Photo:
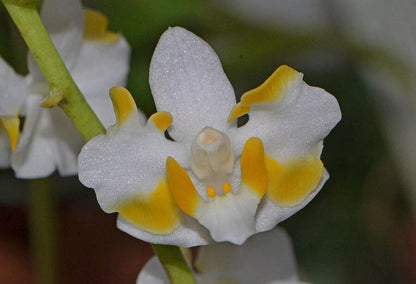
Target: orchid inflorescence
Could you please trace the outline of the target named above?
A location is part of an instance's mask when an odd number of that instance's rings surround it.
[[[18,74],[0,57],[0,167],[12,167],[18,178],[40,178],[48,176],[56,170],[63,176],[73,175],[77,174],[77,156],[85,141],[71,122],[60,109],[54,108],[64,97],[62,92],[51,89],[40,70],[32,55],[28,55],[29,74],[24,77]],[[76,0],[67,1],[45,0],[42,7],[41,17],[50,36],[73,78],[102,123],[106,126],[113,124],[115,120],[110,100],[106,95],[108,89],[115,85],[125,85],[129,66],[130,48],[125,38],[118,34],[107,31],[108,22],[105,16],[96,11],[82,8],[80,1]]]

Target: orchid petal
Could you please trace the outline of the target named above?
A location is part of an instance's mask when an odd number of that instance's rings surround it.
[[[70,70],[80,50],[83,36],[84,23],[81,2],[78,0],[44,0],[41,12],[41,18],[57,50],[61,56],[66,66]],[[43,76],[39,68],[32,55],[29,53],[28,60],[28,68],[32,77],[34,82],[44,81]]]
[[[306,155],[313,151],[317,146],[337,123],[341,117],[339,106],[335,98],[324,90],[316,87],[311,87],[302,81],[303,74],[299,73],[287,66],[281,66],[276,71],[263,85],[243,95],[241,99],[242,104],[251,108],[249,115],[249,121],[238,130],[239,139],[245,140],[249,137],[258,137],[263,141],[266,154],[279,161],[286,161]],[[319,157],[320,151],[315,154]]]
[[[290,239],[286,232],[281,229],[276,229],[269,232],[258,234],[248,239],[242,247],[224,243],[218,243],[208,246],[202,247],[199,253],[195,264],[200,272],[200,277],[202,283],[217,283],[221,280],[230,280],[234,283],[276,283],[290,281],[297,282],[296,262]]]
[[[134,130],[143,128],[145,124],[145,119],[143,114],[138,110],[134,100],[132,96],[128,90],[120,86],[116,86],[110,89],[110,95],[113,106],[113,110],[115,114],[116,120],[116,124],[108,130],[111,131],[119,131],[125,129],[129,130],[132,129]]]
[[[136,281],[136,284],[169,284],[169,280],[159,260],[156,256],[154,256],[145,264],[140,272]]]
[[[158,234],[168,234],[178,227],[180,220],[180,215],[169,191],[167,182],[165,179],[161,179],[150,194],[146,195],[139,193],[136,196],[125,201],[120,204],[114,206],[114,210],[117,211],[122,218],[137,227],[142,228],[151,233]]]
[[[248,283],[301,283],[298,280],[295,258],[290,239],[286,232],[281,229],[276,229],[269,232],[256,235],[247,240],[242,246],[238,246],[227,243],[217,243],[210,245],[201,247],[194,265],[198,271],[194,275],[198,283],[202,284],[221,283],[239,283],[243,284]],[[169,283],[165,273],[157,257],[152,257],[144,266],[138,276],[135,284],[146,284],[148,283],[165,284]]]
[[[138,193],[147,194],[151,193],[156,185],[165,176],[164,169],[164,164],[169,152],[182,152],[181,148],[176,144],[165,139],[162,132],[145,127],[139,119],[137,107],[128,91],[120,87],[111,90],[111,95],[118,120],[117,124],[109,128],[106,135],[99,135],[88,142],[79,155],[79,176],[82,183],[87,186],[95,189],[99,203],[105,212]],[[117,195],[114,189],[118,189]]]
[[[120,38],[120,34],[114,33],[107,30],[108,24],[108,20],[106,16],[100,12],[95,10],[89,9],[84,9],[84,20],[85,24],[84,31],[84,40],[99,41],[106,43],[114,43]]]
[[[195,188],[191,179],[188,174],[180,165],[176,160],[169,156],[166,162],[166,168],[169,184],[170,189],[177,205],[181,208],[182,211],[190,216],[194,217],[198,208],[205,202],[202,198],[198,193]]]
[[[41,97],[36,95],[30,95],[26,103],[26,118],[22,134],[16,149],[12,155],[12,166],[18,178],[34,178],[45,177],[51,174],[55,170],[54,153],[50,143],[50,139],[39,131],[41,129],[52,129],[52,122],[47,114],[47,110],[40,108]]]
[[[117,42],[111,43],[96,41],[85,41],[82,46],[79,56],[71,72],[75,81],[84,95],[88,103],[106,128],[115,123],[111,102],[106,96],[109,89],[114,86],[125,86],[129,67],[130,47],[124,38],[120,38]]]
[[[281,164],[269,157],[266,158],[267,171],[269,175],[269,184],[267,194],[268,198],[274,201],[279,207],[288,207],[296,205],[300,203],[318,186],[324,171],[323,163],[319,159],[312,155],[292,160],[287,164]]]
[[[150,117],[146,127],[142,123],[137,108],[129,92],[122,87],[114,87],[110,92],[117,120],[117,124],[109,128],[106,135],[97,136],[88,142],[79,155],[79,179],[85,185],[95,189],[98,201],[103,210],[107,212],[119,212],[118,224],[121,229],[133,235],[143,232],[149,236],[149,241],[154,242],[153,238],[161,237],[165,243],[169,243],[178,234],[183,235],[184,228],[182,214],[175,205],[167,186],[165,168],[165,162],[169,153],[174,153],[182,162],[186,156],[182,145],[168,140],[164,137],[164,132],[169,115],[164,113]],[[184,231],[193,230],[197,240],[197,244],[204,242],[194,227]],[[183,243],[184,246],[196,245],[194,240],[191,244]],[[180,232],[176,231],[180,224]]]
[[[260,204],[259,204],[255,219],[256,223],[256,230],[259,232],[266,231],[271,229],[284,220],[288,218],[303,208],[316,196],[330,176],[325,169],[317,187],[309,194],[305,198],[305,199],[296,205],[288,207],[280,207],[275,205],[277,204],[269,198],[264,198]]]
[[[250,236],[256,233],[256,230],[254,224],[254,218],[257,207],[260,200],[255,196],[247,191],[240,190],[239,194],[235,195],[231,194],[227,194],[223,196],[217,196],[212,200],[202,205],[195,214],[195,218],[205,227],[209,230],[212,237],[216,242],[228,241],[232,243],[240,245]]]
[[[15,116],[11,116],[13,117],[0,117],[0,121],[4,127],[7,133],[11,152],[15,151],[19,137],[19,131],[20,121],[19,117]]]
[[[210,46],[200,38],[183,28],[175,27],[167,30],[160,39],[153,56],[150,68],[149,81],[156,106],[159,111],[167,111],[172,114],[174,121],[169,131],[170,135],[177,141],[192,140],[200,130],[207,126],[211,127],[223,132],[226,128],[227,115],[235,102],[234,92],[224,72],[217,56]]]
[[[61,109],[56,108],[54,109],[50,109],[49,116],[52,122],[54,133],[51,142],[54,153],[55,164],[58,171],[61,176],[69,176],[77,174],[78,168],[77,156],[81,148],[85,143],[84,139],[70,120]],[[43,135],[50,137],[47,128],[40,131]],[[49,110],[45,110],[46,113]],[[65,129],[65,131],[61,130]]]
[[[210,237],[209,232],[194,219],[182,213],[180,215],[180,225],[171,232],[167,234],[157,234],[151,233],[146,230],[133,225],[127,221],[120,215],[118,216],[117,223],[117,228],[141,240],[151,243],[173,245],[181,247],[191,247],[208,244],[213,242],[212,238]]]
[[[47,176],[57,169],[61,175],[72,175],[77,173],[77,155],[84,141],[79,133],[67,117],[59,109],[41,110],[39,100],[49,91],[42,75],[32,56],[29,56],[28,66],[30,74],[26,80],[20,78],[7,65],[0,62],[0,76],[9,81],[5,83],[16,85],[12,93],[8,91],[8,84],[4,88],[9,92],[1,93],[6,103],[0,104],[0,117],[9,134],[11,151],[13,151],[17,142],[16,150],[11,157],[12,165],[18,177],[27,178],[35,178]],[[127,42],[119,36],[113,37],[114,41],[110,42],[105,40],[100,36],[88,41],[81,49],[84,27],[83,15],[80,0],[45,0],[41,12],[41,17],[52,40],[67,67],[74,70],[75,79],[87,97],[87,101],[98,114],[99,118],[108,126],[115,121],[111,107],[110,100],[101,99],[113,85],[124,85],[128,67],[129,49]],[[22,134],[18,140],[18,119],[17,115],[21,110],[23,102],[29,93],[29,85],[34,93],[26,102],[27,116]],[[88,21],[92,18],[95,28],[99,28],[102,36],[107,40],[106,17],[94,12],[91,18],[87,12]],[[85,27],[89,32],[98,30]],[[93,21],[98,17],[100,21]],[[139,112],[136,116],[143,116]]]
[[[37,95],[30,95],[26,104],[26,118],[23,130],[16,149],[12,154],[12,166],[18,178],[37,178],[49,176],[56,168],[64,176],[77,174],[77,163],[76,156],[83,143],[83,139],[79,133],[62,111],[58,109],[43,109],[39,106],[42,98]]]
[[[284,207],[296,206],[302,203],[309,194],[316,190],[321,180],[324,171],[323,164],[319,159],[322,149],[322,140],[336,124],[340,120],[341,116],[338,104],[335,98],[323,90],[315,87],[311,87],[302,81],[302,74],[287,66],[281,66],[259,87],[244,94],[241,98],[241,102],[235,106],[230,115],[231,120],[247,112],[249,113],[249,120],[247,124],[240,128],[236,135],[237,139],[247,139],[244,137],[256,136],[264,141],[268,172],[271,177],[267,197],[272,199],[277,206]]]
[[[0,116],[4,117],[11,116],[15,116],[20,113],[20,112],[25,100],[29,94],[29,89],[25,80],[23,77],[15,73],[15,72],[0,56],[0,90],[1,88],[0,97]]]

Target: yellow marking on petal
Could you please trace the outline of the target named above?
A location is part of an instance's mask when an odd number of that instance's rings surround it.
[[[146,197],[140,196],[119,206],[116,211],[127,221],[139,228],[155,234],[167,234],[173,231],[178,226],[180,219],[177,207],[169,190],[166,179],[161,179],[154,192],[150,196]]]
[[[304,158],[298,158],[286,164],[281,164],[266,155],[266,165],[269,176],[269,182],[268,195],[272,201],[279,205],[288,207],[297,205],[303,201],[318,185],[322,177],[324,170],[323,164],[321,160],[312,155],[310,155]]]
[[[229,183],[225,183],[223,186],[223,190],[224,194],[230,193],[232,191],[231,188],[231,187]]]
[[[168,157],[166,163],[166,167],[168,179],[169,187],[172,193],[174,199],[176,203],[182,210],[182,211],[191,216],[194,216],[196,209],[197,209],[200,198],[188,174],[172,157]]]
[[[18,117],[16,116],[12,116],[10,117],[1,117],[1,119],[0,119],[6,130],[8,135],[11,149],[11,152],[14,152],[17,146],[19,134],[19,127],[20,121]]]
[[[265,103],[273,102],[282,99],[286,91],[302,74],[288,66],[282,65],[260,86],[243,94],[241,98],[241,103],[245,106],[249,106],[254,104]]]
[[[234,106],[229,115],[228,121],[227,122],[229,123],[234,120],[250,112],[250,106],[245,106],[240,102]]]
[[[147,120],[151,122],[163,133],[169,128],[172,123],[173,119],[170,113],[166,112],[159,112],[155,113]]]
[[[122,125],[129,117],[132,112],[137,112],[137,108],[134,100],[132,96],[128,90],[119,86],[117,86],[110,89],[110,95],[112,102],[118,125]]]
[[[212,187],[208,187],[207,190],[207,194],[209,198],[214,198],[216,195],[215,191]]]
[[[108,21],[107,17],[105,15],[98,11],[90,9],[84,9],[84,39],[91,40],[96,40],[103,41],[109,43],[114,43],[120,38],[120,34],[115,33],[107,31]]]
[[[265,193],[267,189],[268,183],[268,177],[265,163],[264,154],[264,150],[262,141],[258,138],[253,137],[247,140],[241,155],[241,172],[242,182],[249,187],[250,190],[255,192],[258,196],[260,200]]]

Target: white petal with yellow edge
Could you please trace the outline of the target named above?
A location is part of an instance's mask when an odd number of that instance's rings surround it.
[[[266,155],[266,165],[269,181],[267,192],[267,197],[273,201],[278,207],[292,207],[299,204],[312,192],[316,189],[324,173],[324,169],[322,161],[313,154],[310,154],[306,156],[297,158],[285,163],[281,163]]]
[[[115,205],[114,210],[127,221],[137,227],[142,228],[154,234],[166,234],[170,232],[179,225],[179,213],[170,193],[166,179],[161,178],[157,183],[150,194],[144,194],[138,191],[137,195],[125,200],[125,201]]]
[[[272,80],[268,79],[265,83],[270,84],[265,88],[260,88],[247,92],[247,104],[250,104],[249,121],[243,127],[239,128],[236,139],[243,140],[253,136],[259,137],[263,141],[266,153],[279,161],[284,161],[303,156],[311,152],[328,134],[341,118],[341,113],[337,100],[331,94],[320,88],[310,86],[301,80],[304,75],[287,66],[281,66],[273,75],[277,75]],[[273,91],[278,92],[274,96],[266,94]],[[244,104],[245,94],[240,101]],[[278,70],[283,71],[276,74]]]
[[[325,169],[322,177],[317,187],[300,203],[294,206],[288,207],[280,207],[275,204],[271,199],[265,196],[259,206],[256,216],[256,230],[259,232],[266,231],[271,229],[281,222],[288,218],[303,208],[316,196],[330,176]]]
[[[223,132],[227,127],[226,121],[228,114],[235,102],[235,95],[232,87],[223,71],[221,64],[216,54],[208,44],[192,33],[180,27],[174,27],[167,30],[160,39],[152,58],[149,76],[149,81],[156,106],[159,111],[167,111],[172,114],[174,121],[169,133],[176,141],[192,140],[204,126],[209,126]]]
[[[113,104],[116,120],[116,124],[107,129],[107,134],[98,136],[90,140],[83,148],[78,158],[79,164],[79,178],[84,185],[95,189],[99,203],[105,211],[114,212],[116,206],[138,195],[149,195],[157,186],[161,178],[164,178],[164,165],[167,155],[166,151],[176,150],[181,151],[174,142],[166,140],[162,132],[155,129],[144,126],[141,116],[130,93],[122,87],[115,87],[110,90],[110,96]],[[160,148],[156,145],[166,146]]]
[[[265,150],[268,175],[270,176],[268,191],[262,202],[256,218],[258,230],[269,229],[298,211],[310,201],[318,192],[328,177],[322,163],[319,159],[322,149],[322,141],[340,119],[341,115],[338,103],[334,97],[322,89],[308,86],[302,79],[302,74],[287,66],[283,65],[278,68],[261,86],[246,93],[242,96],[240,103],[236,105],[230,115],[230,120],[249,112],[249,122],[240,128],[234,137],[238,142],[254,135],[258,137],[263,141]]]
[[[129,68],[130,48],[124,37],[120,37],[116,42],[111,43],[96,41],[85,41],[82,46],[81,51],[71,72],[72,76],[85,97],[88,103],[106,128],[115,123],[111,101],[108,96],[108,90],[114,86],[125,86]]]
[[[108,26],[108,18],[104,14],[99,11],[87,8],[83,10],[84,18],[84,32],[83,36],[84,40],[89,41],[93,41],[105,43],[114,43],[120,38],[120,34],[111,32],[107,30]]]
[[[208,244],[214,242],[210,236],[209,232],[201,225],[194,219],[181,213],[180,221],[180,225],[175,230],[170,233],[166,234],[153,234],[145,230],[141,229],[127,221],[121,216],[119,214],[117,221],[117,227],[121,230],[137,238],[151,243],[173,245],[181,247],[191,247]]]
[[[8,151],[11,152],[15,151],[19,139],[20,125],[20,121],[19,117],[16,115],[14,116],[0,117],[0,127],[4,129],[6,131],[9,142],[10,147],[9,147]]]
[[[103,210],[107,211],[115,205],[133,196],[139,192],[143,194],[150,194],[155,187],[160,178],[165,177],[165,163],[167,156],[173,153],[183,160],[186,156],[185,150],[178,144],[168,140],[164,137],[163,133],[143,127],[137,122],[135,126],[131,123],[129,128],[123,128],[122,131],[117,130],[114,126],[108,130],[107,135],[99,135],[88,142],[83,148],[78,158],[79,164],[79,177],[81,182],[88,187],[94,188],[96,192],[98,200]]]
[[[142,124],[138,111],[128,91],[120,87],[114,87],[110,92],[113,102],[117,120],[116,124],[108,129],[106,135],[99,135],[88,142],[84,147],[79,156],[79,179],[85,185],[95,189],[98,201],[104,212],[119,212],[118,225],[123,231],[153,243],[157,242],[187,246],[192,246],[207,242],[209,235],[204,236],[200,231],[204,229],[194,221],[186,220],[175,203],[167,186],[165,165],[168,155],[174,153],[175,157],[183,163],[187,158],[187,153],[182,145],[169,140],[164,137],[164,132],[171,122],[171,116],[167,113],[157,113],[150,117],[146,126]],[[189,235],[188,239],[183,237]]]

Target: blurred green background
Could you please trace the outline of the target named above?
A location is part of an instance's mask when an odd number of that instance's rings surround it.
[[[331,177],[317,197],[304,209],[280,225],[288,230],[292,238],[302,280],[315,283],[415,283],[416,229],[407,187],[402,181],[383,133],[382,118],[376,110],[378,97],[363,79],[361,66],[364,59],[378,58],[379,51],[368,44],[344,35],[336,24],[322,29],[290,28],[276,24],[258,25],[225,8],[221,1],[164,0],[140,1],[89,0],[83,2],[84,6],[100,10],[109,17],[110,30],[122,33],[131,45],[132,51],[128,88],[134,96],[139,107],[149,116],[155,109],[148,82],[148,70],[153,51],[161,34],[170,26],[183,26],[208,42],[219,55],[225,71],[235,90],[237,97],[262,83],[279,65],[286,64],[305,74],[304,79],[308,84],[322,87],[337,97],[344,118],[326,139],[322,159]],[[93,190],[84,189],[75,178],[61,178],[55,176],[51,179],[55,186],[58,259],[56,264],[60,283],[133,283],[141,266],[152,255],[149,246],[115,229],[115,215],[107,215],[99,209]],[[13,171],[5,170],[0,172],[0,283],[30,283],[34,281],[33,263],[30,256],[28,196],[29,181],[14,180]],[[0,53],[21,75],[26,73],[26,48],[3,6],[0,6]],[[384,52],[382,57],[389,58],[395,58]]]

